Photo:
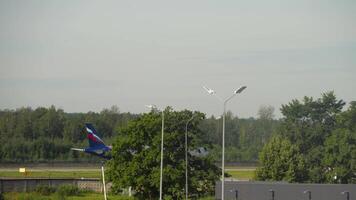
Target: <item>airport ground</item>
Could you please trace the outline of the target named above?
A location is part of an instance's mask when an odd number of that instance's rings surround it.
[[[53,167],[30,167],[26,168],[26,173],[20,173],[19,170],[20,167],[0,167],[0,178],[26,178],[24,177],[31,178],[101,178],[101,173],[100,168],[96,166],[92,167],[74,166],[64,166],[60,167],[57,166]],[[226,166],[226,172],[231,175],[231,178],[241,180],[252,180],[255,172],[256,167],[250,167],[246,166],[242,167],[234,166]]]
[[[101,174],[100,165],[58,165],[53,166],[49,165],[0,165],[0,178],[101,178]],[[255,172],[256,167],[250,166],[245,166],[241,167],[237,166],[226,166],[226,172],[231,175],[231,179],[246,180],[252,180]],[[5,193],[4,198],[10,200],[25,199],[54,200],[59,198],[54,194],[47,196],[42,195],[32,192],[30,193]],[[78,196],[68,196],[64,199],[69,200],[98,200],[103,198],[102,194],[93,192],[88,192],[82,194]],[[109,195],[107,199],[114,200],[129,200],[134,199],[127,196]],[[24,167],[26,168],[26,173],[20,173],[18,169]],[[214,199],[213,197],[206,197],[199,200],[209,200]]]

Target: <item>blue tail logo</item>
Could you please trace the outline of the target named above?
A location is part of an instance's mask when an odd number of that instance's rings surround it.
[[[101,138],[98,137],[97,132],[91,123],[86,123],[85,126],[89,143],[89,147],[87,148],[71,148],[71,150],[84,152],[90,154],[106,159],[111,159],[111,155],[110,153],[112,149],[112,147],[110,146],[106,146]]]
[[[98,147],[105,146],[104,142],[97,136],[97,132],[93,126],[92,124],[88,123],[85,124],[87,133],[87,137],[89,141],[89,146],[92,147]]]

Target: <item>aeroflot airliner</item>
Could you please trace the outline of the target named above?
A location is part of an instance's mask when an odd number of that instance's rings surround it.
[[[94,155],[106,159],[111,159],[111,156],[107,154],[112,150],[112,146],[106,146],[102,140],[97,136],[97,132],[93,126],[92,124],[88,123],[85,124],[86,128],[87,136],[89,143],[89,147],[83,149],[75,148],[71,148],[71,150],[80,151]]]

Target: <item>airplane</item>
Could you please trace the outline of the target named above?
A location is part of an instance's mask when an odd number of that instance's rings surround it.
[[[106,146],[102,140],[97,136],[97,132],[93,126],[92,124],[88,123],[85,124],[86,128],[87,136],[89,143],[89,147],[83,149],[77,148],[71,148],[71,150],[84,152],[87,153],[106,159],[111,159],[111,156],[107,154],[112,150],[112,146]]]
[[[188,152],[190,153],[190,154],[197,157],[206,157],[209,153],[209,152],[206,147],[199,147],[199,148]]]

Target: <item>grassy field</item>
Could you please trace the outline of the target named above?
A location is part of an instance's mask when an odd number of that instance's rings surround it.
[[[100,178],[101,176],[101,172],[99,171],[34,171],[30,172],[25,176],[24,174],[20,173],[17,171],[0,171],[0,177],[13,178]]]
[[[78,196],[67,196],[64,198],[59,197],[57,194],[53,194],[48,196],[41,195],[33,192],[31,193],[5,193],[5,200],[57,200],[61,199],[70,200],[102,200],[103,198],[103,194],[97,193],[88,193],[82,194]],[[134,200],[134,198],[131,198],[126,196],[112,195],[108,195],[108,200]]]
[[[235,170],[237,171],[228,171],[226,172],[232,176],[232,178],[240,180],[252,180],[254,176],[255,172],[256,171],[241,171]]]
[[[40,195],[36,193],[32,192],[34,193],[5,193],[4,198],[5,196],[5,200],[64,200],[62,199],[69,200],[102,200],[103,198],[103,194],[97,193],[88,193],[82,194],[78,196],[66,196],[65,198],[57,196],[59,195],[53,194],[48,196]],[[134,200],[134,198],[126,196],[112,195],[108,195],[107,198],[109,200]],[[212,200],[215,198],[213,197],[207,197],[198,199],[199,200]]]
[[[226,167],[226,173],[230,174],[232,177],[232,178],[240,180],[253,180],[255,174],[256,168],[257,167]]]
[[[99,171],[36,171],[30,172],[25,176],[24,174],[20,173],[17,171],[0,171],[0,177],[11,178],[101,178],[101,172]],[[232,178],[238,179],[241,180],[252,180],[254,176],[255,170],[256,169],[248,169],[250,170],[242,169],[227,169],[226,172],[232,176]]]

